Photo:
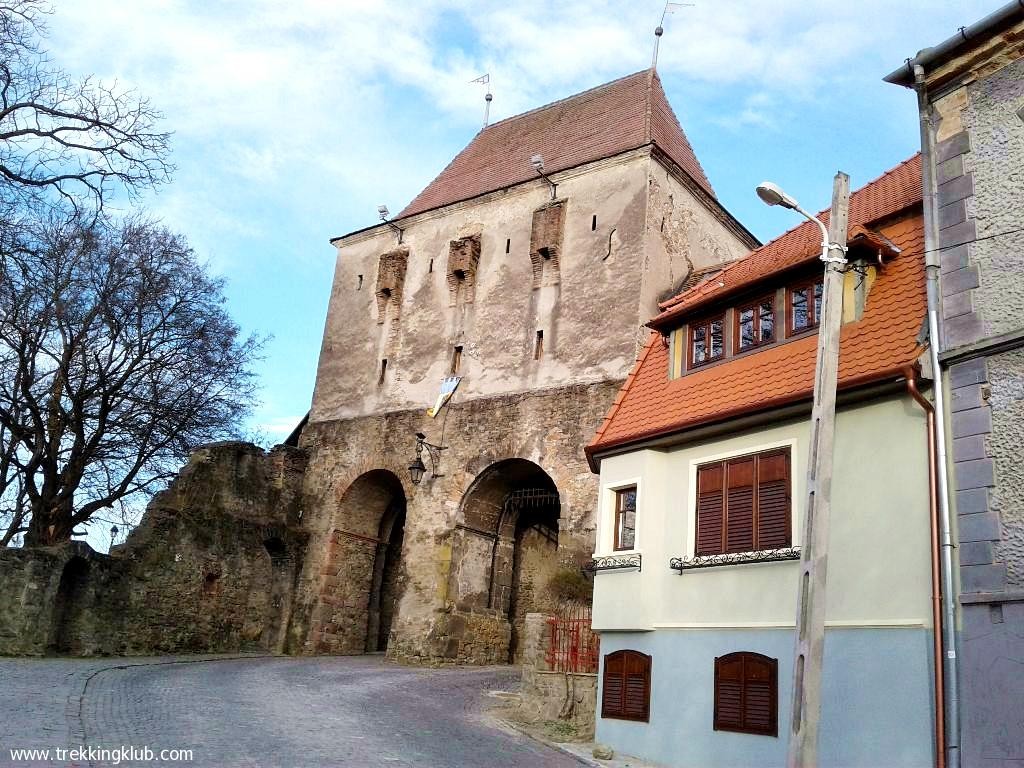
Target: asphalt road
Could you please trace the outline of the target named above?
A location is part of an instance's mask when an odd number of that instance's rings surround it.
[[[158,765],[172,766],[318,766],[456,768],[483,766],[490,768],[577,768],[580,764],[571,757],[497,726],[484,712],[493,702],[487,691],[515,689],[519,671],[505,667],[430,670],[397,666],[376,656],[316,658],[32,660],[0,658],[0,766],[53,766]],[[13,760],[11,749],[49,749],[49,758],[38,754]],[[121,759],[132,754],[96,751],[134,749],[144,760]],[[92,748],[92,752],[57,755],[55,749]],[[185,758],[162,750],[191,750],[191,760]]]

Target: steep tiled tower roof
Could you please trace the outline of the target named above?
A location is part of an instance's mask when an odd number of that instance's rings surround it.
[[[535,153],[543,156],[547,173],[553,173],[651,144],[655,145],[713,198],[714,192],[666,97],[657,73],[653,70],[644,70],[548,105],[496,123],[481,130],[464,150],[399,214],[399,219],[537,178],[529,160]]]

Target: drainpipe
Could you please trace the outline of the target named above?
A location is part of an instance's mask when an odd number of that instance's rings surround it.
[[[944,715],[945,711],[942,629],[943,625],[940,556],[940,519],[938,507],[937,474],[937,464],[935,438],[935,407],[920,393],[917,383],[917,374],[913,367],[908,367],[904,373],[908,392],[925,412],[927,424],[929,487],[930,549],[933,638],[933,660],[936,768],[946,768]]]
[[[960,768],[960,706],[956,626],[956,594],[953,573],[953,547],[949,495],[948,463],[946,451],[945,386],[938,357],[941,343],[938,318],[940,266],[934,159],[934,137],[931,128],[931,109],[929,104],[923,67],[917,63],[914,67],[915,87],[918,97],[922,151],[923,194],[928,333],[929,337],[928,353],[933,380],[934,402],[934,443],[936,456],[942,571],[944,671],[945,700],[946,768]]]

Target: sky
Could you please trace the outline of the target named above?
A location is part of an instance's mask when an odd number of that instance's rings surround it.
[[[263,387],[249,427],[271,444],[284,438],[309,409],[335,259],[328,239],[375,223],[380,203],[398,213],[472,138],[483,122],[484,89],[470,80],[489,72],[493,91],[492,122],[649,67],[662,1],[518,0],[514,2],[281,0],[54,0],[48,42],[53,61],[75,76],[89,75],[137,90],[164,114],[164,128],[173,132],[174,181],[144,196],[140,205],[188,240],[213,271],[227,278],[228,309],[245,331],[271,336],[258,370]],[[920,145],[914,93],[881,80],[920,48],[935,45],[998,7],[1000,0],[859,0],[697,0],[667,16],[658,67],[667,95],[722,203],[760,239],[769,240],[797,223],[793,213],[762,205],[752,191],[765,178],[777,182],[811,211],[828,207],[834,171],[846,171],[854,190],[915,153]]]

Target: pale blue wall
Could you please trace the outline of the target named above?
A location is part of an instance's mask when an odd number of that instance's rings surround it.
[[[601,633],[601,655],[628,647],[652,655],[652,688],[649,724],[601,718],[598,706],[597,740],[625,753],[672,766],[702,768],[767,768],[785,765],[792,681],[793,631],[789,629],[714,630],[688,629],[640,633],[610,632]],[[932,733],[930,631],[920,628],[843,628],[827,630],[822,721],[819,742],[820,768],[932,766]],[[779,691],[779,738],[713,731],[713,658],[736,651],[753,651],[778,659]]]

